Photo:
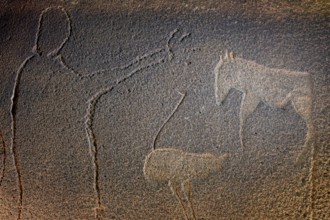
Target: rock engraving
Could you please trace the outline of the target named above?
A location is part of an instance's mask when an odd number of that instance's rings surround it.
[[[17,153],[16,138],[16,122],[17,104],[19,99],[19,95],[20,85],[22,78],[24,69],[27,65],[33,58],[37,56],[41,56],[41,52],[45,52],[40,50],[39,43],[40,35],[43,21],[45,14],[52,10],[57,10],[65,14],[66,20],[68,24],[66,37],[63,40],[58,46],[47,54],[48,58],[49,57],[59,56],[60,51],[66,43],[71,33],[71,29],[70,20],[68,15],[64,8],[60,6],[56,7],[49,7],[42,11],[39,17],[36,35],[35,36],[35,40],[34,45],[31,51],[33,53],[27,57],[20,65],[16,72],[14,85],[12,91],[10,111],[11,117],[11,122],[12,138],[10,148],[10,152],[9,153],[13,155],[13,158],[15,167],[15,171],[17,175],[17,178],[19,193],[18,219],[21,219],[23,204],[23,186],[22,177],[19,160]]]
[[[61,65],[77,76],[81,79],[87,78],[86,79],[90,80],[102,73],[108,71],[114,71],[119,70],[123,71],[131,68],[135,68],[120,78],[116,79],[115,84],[99,90],[93,96],[88,99],[87,104],[87,108],[85,118],[85,129],[94,170],[94,189],[97,196],[97,205],[95,208],[95,219],[102,219],[102,212],[106,207],[103,205],[101,196],[99,176],[100,171],[98,155],[98,150],[97,141],[93,129],[94,119],[96,107],[99,100],[102,96],[111,92],[114,88],[132,77],[136,74],[142,72],[142,71],[160,64],[166,61],[170,61],[170,58],[173,54],[169,42],[178,31],[178,29],[176,29],[170,33],[170,36],[165,47],[149,52],[137,57],[126,65],[109,69],[105,69],[96,71],[86,75],[82,75],[66,64],[64,58],[58,56],[58,59]],[[165,51],[164,57],[162,57],[152,62],[153,57]],[[185,96],[182,94],[183,96],[179,104],[179,106]],[[143,64],[142,61],[146,61],[148,63]],[[154,142],[156,142],[157,137],[156,135]],[[169,48],[168,51],[164,48]],[[169,58],[165,59],[167,55]]]
[[[35,43],[33,49],[32,47],[32,52],[36,53],[40,55],[43,52],[39,46],[40,37],[42,28],[42,25],[45,14],[52,10],[57,10],[64,14],[66,21],[67,25],[66,26],[66,35],[56,48],[55,48],[47,53],[47,57],[54,57],[59,55],[60,50],[62,50],[62,49],[69,39],[71,35],[71,21],[69,16],[67,12],[63,7],[59,6],[54,6],[56,7],[49,7],[43,10],[40,15],[39,17],[37,30],[35,38]]]
[[[304,72],[290,71],[282,69],[269,68],[251,61],[234,57],[233,53],[226,53],[225,56],[221,57],[214,70],[215,78],[215,91],[216,103],[220,105],[226,97],[230,88],[235,88],[243,93],[240,110],[240,128],[239,133],[241,145],[244,148],[244,139],[243,128],[249,115],[253,113],[260,101],[262,101],[274,107],[283,108],[290,100],[295,110],[306,122],[308,129],[303,149],[296,159],[296,163],[302,162],[306,155],[308,149],[314,144],[314,127],[312,119],[312,89],[311,74]]]
[[[147,180],[162,182],[168,182],[169,186],[181,205],[187,219],[194,218],[192,219],[197,219],[194,209],[191,202],[191,181],[208,177],[211,174],[221,169],[224,161],[228,158],[228,154],[218,155],[207,153],[191,153],[173,148],[158,148],[147,155],[144,165],[144,175]],[[186,200],[187,205],[184,204]]]
[[[114,88],[110,87],[100,91],[93,96],[88,100],[88,106],[87,111],[85,117],[85,128],[88,141],[89,148],[91,157],[93,161],[94,175],[94,188],[97,198],[97,207],[95,207],[95,215],[96,219],[100,219],[102,218],[100,213],[104,210],[105,207],[103,205],[101,199],[101,195],[99,179],[100,179],[99,175],[100,169],[99,170],[98,148],[96,142],[95,135],[92,128],[94,120],[95,110],[97,103],[101,97],[105,94],[109,92]]]
[[[137,73],[149,68],[153,67],[166,62],[170,62],[174,59],[173,46],[176,43],[180,43],[186,38],[190,37],[190,34],[184,33],[180,38],[179,42],[172,42],[180,30],[177,28],[170,32],[165,45],[161,47],[138,56],[131,61],[127,64],[118,66],[116,67],[100,69],[87,73],[81,73],[77,71],[68,64],[65,59],[61,54],[57,55],[55,58],[62,66],[68,70],[73,74],[79,77],[79,79],[92,79],[101,75],[105,75],[109,73],[109,72],[129,70],[130,68],[135,67],[135,69],[131,70],[129,74],[120,78],[116,80],[116,84],[119,84]],[[69,26],[68,31],[72,29]]]
[[[10,111],[11,119],[11,129],[12,133],[10,149],[9,150],[10,152],[13,156],[14,165],[16,174],[17,174],[17,181],[19,192],[19,204],[18,215],[18,219],[21,219],[22,208],[23,204],[23,187],[22,178],[19,160],[17,152],[16,139],[16,120],[17,106],[19,95],[19,87],[22,76],[23,70],[28,62],[36,55],[30,55],[22,62],[18,69],[16,73],[15,80],[12,92],[11,101]]]
[[[4,139],[1,130],[0,132],[0,138],[1,140],[0,145],[1,143],[0,152],[0,158],[2,158],[1,162],[2,164],[2,172],[0,178],[0,187],[2,186],[2,182],[4,178],[6,169],[6,147]]]
[[[182,182],[206,178],[209,174],[214,172],[218,170],[222,167],[223,161],[228,158],[228,154],[218,155],[213,154],[209,153],[192,153],[184,151],[179,149],[171,148],[158,148],[148,154],[145,160],[144,169],[144,174],[146,179],[156,181],[165,182],[170,181],[173,183],[182,183]]]
[[[100,212],[104,209],[101,199],[101,193],[99,185],[99,174],[100,170],[98,162],[98,151],[96,140],[93,131],[93,120],[97,103],[101,96],[111,91],[115,86],[120,84],[131,78],[136,74],[165,62],[172,60],[174,55],[172,48],[174,42],[172,42],[174,37],[180,31],[177,29],[173,30],[169,35],[166,42],[166,45],[137,57],[127,64],[112,68],[108,68],[97,70],[87,74],[83,74],[70,67],[70,66],[60,52],[68,41],[72,34],[72,26],[70,17],[67,11],[62,6],[56,6],[54,7],[48,7],[41,12],[38,19],[37,29],[35,36],[34,44],[31,50],[31,54],[21,63],[16,72],[15,81],[12,90],[10,111],[11,115],[11,122],[12,138],[9,150],[13,157],[19,192],[18,219],[22,218],[24,188],[22,178],[19,160],[17,153],[16,138],[16,123],[17,107],[20,97],[20,90],[24,69],[33,58],[38,57],[45,56],[59,63],[63,68],[68,70],[80,80],[97,80],[96,78],[102,74],[105,76],[111,71],[124,71],[128,72],[121,77],[110,83],[112,86],[108,85],[105,89],[100,90],[87,100],[87,108],[85,126],[86,134],[94,168],[94,188],[97,199],[97,205],[95,208],[95,216],[97,220],[101,218]],[[49,51],[45,51],[41,44],[42,31],[45,27],[45,16],[52,11],[56,11],[62,14],[65,20],[64,32],[64,36],[58,43],[55,48],[53,48]],[[0,180],[1,184],[4,175],[4,171]],[[3,158],[5,162],[5,153]]]
[[[191,181],[206,178],[211,174],[221,169],[224,161],[228,158],[228,154],[217,155],[209,153],[193,153],[174,148],[156,148],[156,142],[159,135],[166,123],[170,120],[185,98],[185,93],[180,93],[181,98],[169,116],[168,116],[163,124],[158,131],[154,139],[153,149],[146,157],[144,163],[143,172],[145,177],[148,181],[167,182],[172,192],[175,196],[182,208],[186,219],[197,219],[195,211],[191,201],[191,197],[192,185]]]

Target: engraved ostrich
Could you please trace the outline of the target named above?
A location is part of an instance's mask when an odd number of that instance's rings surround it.
[[[215,76],[215,91],[216,103],[220,105],[226,97],[230,88],[235,88],[243,93],[240,110],[240,128],[239,133],[241,145],[244,148],[244,142],[243,127],[249,115],[253,113],[260,101],[262,101],[274,107],[283,108],[290,100],[296,112],[306,121],[308,129],[303,150],[296,159],[296,163],[300,163],[306,155],[308,149],[314,142],[314,126],[312,120],[312,89],[311,74],[304,72],[290,71],[282,69],[269,68],[251,61],[239,58],[234,58],[233,53],[226,53],[225,57],[221,57],[214,70]]]
[[[191,218],[196,219],[194,209],[191,203],[191,181],[199,179],[203,179],[209,176],[209,174],[217,171],[221,168],[224,161],[228,158],[228,154],[220,155],[215,155],[208,153],[191,153],[172,148],[159,148],[148,154],[145,160],[144,169],[144,175],[147,180],[162,182],[168,182],[169,186],[181,205],[185,213],[187,219]],[[183,204],[187,201],[187,207]]]
[[[224,161],[228,158],[228,154],[218,155],[207,153],[192,153],[173,148],[159,148],[155,149],[155,144],[160,132],[166,123],[173,115],[183,101],[185,94],[181,94],[181,99],[170,115],[165,121],[163,125],[162,125],[154,139],[153,150],[146,156],[143,170],[145,178],[150,181],[167,182],[171,190],[176,197],[184,212],[186,219],[197,219],[191,200],[191,187],[192,189],[191,181],[206,178],[211,174],[221,169]]]

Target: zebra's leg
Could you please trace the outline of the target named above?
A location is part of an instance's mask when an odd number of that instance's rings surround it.
[[[299,115],[306,121],[307,127],[307,132],[305,140],[303,149],[300,153],[296,159],[296,163],[299,164],[303,162],[306,156],[308,151],[313,144],[314,144],[315,138],[315,128],[312,119],[312,98],[308,96],[301,96],[299,97],[295,97],[293,100],[293,104],[294,108]]]
[[[260,101],[260,99],[254,94],[248,91],[249,92],[243,93],[240,110],[240,117],[239,115],[240,121],[239,134],[241,146],[244,150],[245,145],[244,142],[244,136],[243,129],[249,115],[253,113],[257,106]]]

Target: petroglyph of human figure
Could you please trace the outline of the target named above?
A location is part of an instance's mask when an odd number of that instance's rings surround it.
[[[228,93],[231,88],[235,88],[243,93],[240,110],[240,129],[239,133],[241,145],[244,148],[244,137],[243,130],[248,116],[253,113],[260,101],[262,101],[272,106],[280,108],[284,107],[289,102],[291,102],[296,112],[306,121],[308,130],[303,150],[296,159],[296,162],[299,163],[303,160],[309,147],[313,144],[314,134],[314,128],[312,118],[312,84],[310,74],[305,72],[290,71],[283,69],[279,69],[269,68],[251,61],[234,57],[233,53],[226,53],[225,56],[221,57],[214,70],[215,76],[215,95],[217,104],[222,104]]]
[[[171,118],[182,102],[186,94],[181,94],[181,98],[180,100],[170,115],[159,130],[155,137],[152,151],[146,156],[143,170],[145,178],[149,181],[167,182],[173,194],[174,194],[181,206],[185,215],[186,219],[197,219],[195,211],[191,201],[192,181],[206,178],[211,174],[221,169],[224,161],[228,158],[228,154],[223,154],[219,155],[208,153],[192,153],[174,148],[159,148],[155,149],[155,144],[158,136],[164,126]]]
[[[4,139],[1,130],[0,133],[0,150],[1,166],[1,170],[0,183],[0,187],[2,186],[2,182],[4,178],[6,167],[5,168],[6,164],[6,148]]]
[[[126,81],[136,74],[146,69],[153,67],[162,63],[169,62],[174,59],[173,45],[175,41],[174,39],[179,31],[178,29],[174,29],[174,30],[170,32],[165,45],[162,47],[138,57],[126,65],[109,69],[107,71],[120,71],[124,72],[123,77],[119,77],[115,82],[106,86],[96,92],[88,99],[87,104],[87,109],[85,117],[85,126],[86,134],[88,142],[90,149],[90,154],[93,155],[93,161],[95,169],[95,188],[98,193],[98,205],[96,208],[96,213],[102,213],[104,209],[101,199],[101,195],[99,187],[99,177],[98,154],[98,147],[96,143],[95,136],[93,129],[94,123],[94,118],[97,107],[97,104],[101,97],[109,93],[118,86]],[[98,78],[96,77],[101,77],[104,70],[96,71],[87,75],[82,76],[81,74],[77,74],[76,72],[71,70],[76,75],[78,75],[81,79],[90,81]],[[179,40],[181,43],[182,39],[188,34],[183,34]],[[101,218],[102,214],[96,214],[97,219]],[[65,66],[67,64],[61,63]],[[124,71],[128,72],[126,75]]]
[[[35,192],[33,187],[23,187],[30,181],[36,179],[37,174],[30,171],[28,178],[26,170],[37,162],[19,155],[28,155],[30,149],[36,152],[34,156],[39,157],[38,164],[47,163],[55,171],[64,170],[57,165],[57,157],[49,153],[56,147],[56,154],[68,155],[66,152],[69,146],[77,152],[89,151],[94,173],[94,187],[96,198],[95,217],[99,219],[98,211],[104,209],[98,179],[99,169],[97,165],[97,148],[92,128],[95,106],[100,96],[110,91],[115,87],[139,73],[173,59],[173,52],[174,38],[179,31],[176,29],[169,33],[166,43],[159,48],[141,55],[126,64],[86,73],[82,73],[70,67],[61,52],[69,40],[71,33],[71,20],[66,10],[61,6],[47,8],[41,12],[37,25],[34,44],[30,54],[22,63],[17,70],[11,98],[11,117],[12,141],[9,154],[12,154],[16,170],[19,195],[18,214],[18,219],[23,218],[23,210],[31,210],[26,206],[35,207],[39,205],[38,201],[26,202]],[[16,135],[25,133],[27,128],[20,125],[33,127],[33,133],[40,134],[47,129],[52,133],[61,134],[61,138],[53,139],[58,135],[34,135],[27,141],[25,135]],[[88,150],[77,147],[79,144],[84,145],[86,140],[75,140],[71,138],[83,130],[88,141]],[[86,120],[83,126],[74,128],[73,124],[79,123],[85,116]],[[44,116],[48,120],[41,120],[39,125],[35,126],[36,121]],[[115,73],[120,73],[120,77],[114,78]],[[81,164],[75,164],[78,171]],[[61,127],[66,128],[65,132],[61,131]],[[64,180],[62,184],[70,184]],[[54,187],[62,187],[65,185],[57,185]],[[63,145],[64,139],[69,140]],[[74,180],[83,184],[84,180],[79,181]],[[26,119],[22,120],[25,114]],[[45,190],[50,190],[46,186]]]
[[[36,70],[37,74],[31,75],[26,73],[26,67],[32,65],[37,60],[44,64],[47,59],[51,59],[59,54],[63,47],[67,42],[71,31],[69,26],[64,30],[62,38],[53,37],[51,40],[51,45],[44,45],[42,39],[40,42],[40,38],[43,38],[41,28],[43,19],[46,14],[57,11],[63,20],[61,23],[68,24],[69,22],[68,15],[63,7],[51,7],[46,9],[40,13],[34,45],[29,56],[21,63],[16,73],[15,80],[12,92],[10,109],[11,119],[12,141],[8,152],[13,155],[13,158],[17,180],[19,196],[18,213],[18,219],[22,218],[24,194],[23,189],[23,175],[21,170],[24,169],[19,158],[18,153],[22,148],[18,149],[17,144],[18,110],[26,111],[28,105],[22,104],[25,100],[29,100],[29,105],[32,106],[38,103],[37,101],[41,94],[41,84],[47,84],[47,80],[49,77],[49,72],[44,70],[40,71]],[[31,82],[35,85],[30,86]],[[21,85],[24,81],[26,84]],[[52,33],[53,30],[48,33]],[[44,74],[39,74],[41,72]]]

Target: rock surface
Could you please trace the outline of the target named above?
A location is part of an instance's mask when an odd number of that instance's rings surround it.
[[[330,7],[328,1],[222,1],[210,0],[203,3],[168,1],[82,1],[9,1],[1,0],[0,5],[0,219],[224,219],[329,219],[330,125],[330,89],[329,60],[330,30],[329,23]],[[158,182],[148,180],[144,174],[145,157],[158,149],[168,153],[171,163],[159,154],[153,158],[152,169],[160,168],[169,175]],[[248,64],[227,68],[228,76],[216,83],[216,67],[220,58],[228,55],[232,58]],[[251,107],[242,125],[242,112],[247,111],[243,100],[250,94],[259,94],[248,102]],[[225,85],[228,90],[221,104],[217,103],[216,92]],[[216,167],[208,167],[217,156],[222,159]],[[175,183],[162,183],[165,178],[179,180]],[[296,159],[303,151],[305,155],[297,164]],[[307,146],[308,137],[314,142]],[[163,164],[157,166],[157,157]],[[228,78],[235,77],[235,83]]]

